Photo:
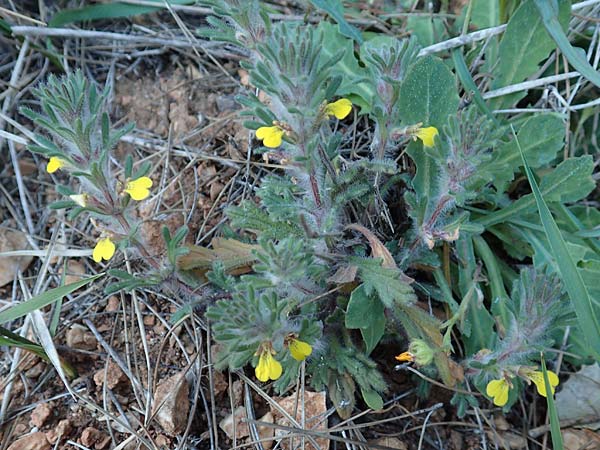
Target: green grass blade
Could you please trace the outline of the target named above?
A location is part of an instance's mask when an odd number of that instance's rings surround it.
[[[532,172],[527,163],[516,135],[513,129],[518,148],[521,156],[527,177],[531,186],[542,224],[551,248],[552,253],[562,280],[569,296],[577,317],[578,323],[596,359],[600,361],[600,326],[593,306],[593,302],[578,270],[570,254],[560,231],[540,191]]]
[[[544,380],[547,396],[547,401],[548,413],[550,418],[551,432],[551,436],[554,450],[563,450],[563,443],[559,420],[552,393],[552,389],[549,380],[545,362],[543,355],[541,356],[541,364]]]
[[[107,19],[124,18],[142,14],[151,13],[159,10],[164,9],[164,0],[156,0],[157,6],[138,5],[119,2],[89,5],[81,8],[65,9],[59,12],[53,16],[48,25],[51,27],[59,27],[70,23]],[[194,3],[194,0],[171,0],[170,3],[178,5],[189,5]]]
[[[600,74],[594,70],[585,57],[585,52],[574,48],[570,43],[558,20],[557,13],[551,0],[534,0],[536,6],[539,12],[546,30],[554,40],[571,65],[583,76],[597,86],[600,87]]]
[[[0,313],[0,324],[19,318],[28,314],[33,311],[40,309],[71,293],[85,285],[105,275],[102,273],[73,283],[72,283],[49,290],[26,301],[18,304]]]
[[[465,90],[472,93],[474,101],[480,110],[482,112],[488,116],[496,125],[500,125],[500,123],[493,114],[492,112],[483,98],[468,69],[462,52],[462,48],[457,48],[452,51],[452,59],[458,76]]]

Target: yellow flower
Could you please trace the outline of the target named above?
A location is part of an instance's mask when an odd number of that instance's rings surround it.
[[[430,364],[433,360],[434,352],[424,340],[420,339],[413,339],[410,344],[408,350],[395,357],[396,360],[403,362],[416,362],[417,365],[421,366],[425,366]]]
[[[52,156],[49,160],[47,164],[46,169],[48,173],[53,173],[55,172],[65,165],[65,161],[55,156]]]
[[[312,346],[309,344],[300,340],[294,338],[290,340],[288,345],[290,353],[293,358],[298,361],[302,361],[312,353]]]
[[[352,105],[351,101],[345,98],[342,98],[332,103],[328,103],[325,107],[325,112],[328,116],[332,115],[336,117],[336,118],[340,120],[345,118],[351,111]]]
[[[486,390],[487,395],[493,398],[493,403],[497,406],[505,406],[508,400],[509,388],[510,388],[509,383],[504,377],[500,379],[490,381],[487,385]]]
[[[113,257],[116,248],[114,244],[108,236],[99,240],[94,248],[92,256],[94,261],[99,264],[103,259],[108,261]]]
[[[281,145],[282,141],[282,137],[285,131],[280,127],[275,125],[270,127],[261,127],[257,129],[255,133],[257,138],[263,141],[263,146],[270,148],[275,148]]]
[[[71,195],[68,197],[78,205],[82,207],[86,207],[87,203],[87,194],[83,194],[75,195]]]
[[[437,128],[430,126],[431,127],[421,128],[423,127],[418,128],[415,134],[415,137],[420,139],[425,147],[433,147],[435,143],[435,137],[439,135]]]
[[[260,354],[258,363],[255,369],[256,378],[262,382],[265,382],[269,380],[276,380],[281,376],[282,372],[282,367],[280,363],[274,358],[271,349],[264,349]]]
[[[150,193],[149,188],[153,185],[152,180],[148,177],[145,176],[128,182],[124,191],[130,195],[133,200],[139,201],[144,199],[148,197]]]
[[[520,371],[520,374],[524,376],[528,380],[535,384],[538,392],[542,397],[547,397],[546,385],[544,381],[543,372],[526,369]],[[551,371],[547,371],[548,379],[549,383],[551,387],[552,395],[555,391],[555,387],[560,383],[558,377],[555,373]]]

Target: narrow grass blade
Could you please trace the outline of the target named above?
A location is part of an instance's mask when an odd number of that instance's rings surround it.
[[[452,51],[452,59],[458,76],[463,86],[466,91],[472,93],[474,101],[482,113],[486,114],[496,125],[500,125],[500,123],[493,114],[492,112],[483,98],[468,69],[462,52],[462,48],[457,48]]]
[[[571,65],[587,79],[600,88],[600,75],[589,63],[586,59],[582,50],[575,49],[570,43],[558,20],[556,8],[554,6],[552,0],[534,0],[536,6],[539,12],[545,27],[548,32],[554,40]]]
[[[596,359],[600,361],[600,326],[594,308],[593,302],[578,270],[570,254],[560,231],[541,193],[531,170],[526,161],[516,134],[513,128],[513,132],[535,200],[543,227],[550,245],[552,253],[561,277],[575,311],[579,325]]]
[[[0,313],[0,324],[19,318],[44,307],[71,293],[85,285],[105,275],[102,273],[73,283],[72,283],[49,290],[26,301],[18,304]]]
[[[541,360],[541,364],[547,396],[547,401],[548,413],[550,418],[551,432],[551,436],[554,450],[563,450],[563,442],[560,427],[559,420],[552,393],[552,388],[550,384],[544,358],[542,354]]]
[[[117,2],[112,3],[88,5],[81,8],[65,9],[55,14],[48,24],[51,27],[59,27],[70,23],[106,19],[124,18],[153,12],[164,9],[164,0],[157,0],[157,6],[139,5]],[[170,3],[178,5],[189,5],[194,3],[194,0],[170,0]]]

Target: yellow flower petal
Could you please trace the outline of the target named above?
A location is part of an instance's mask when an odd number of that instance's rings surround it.
[[[262,353],[259,357],[259,361],[255,369],[255,375],[258,380],[262,382],[268,381],[269,377],[269,369],[267,359],[267,353]]]
[[[439,135],[437,128],[430,126],[432,127],[419,128],[416,133],[416,137],[420,139],[425,147],[433,147],[435,144],[435,137]]]
[[[546,386],[544,381],[543,372],[539,371],[533,371],[526,374],[525,376],[535,384],[538,392],[542,397],[547,397],[547,393]],[[550,383],[552,394],[554,394],[555,390],[554,388],[559,384],[559,380],[557,375],[551,371],[547,371],[549,383]]]
[[[298,361],[302,361],[312,353],[312,346],[307,343],[297,339],[292,339],[289,344],[290,353],[293,358]]]
[[[99,263],[103,260],[101,259],[108,260],[113,257],[116,248],[114,243],[112,242],[110,238],[106,237],[107,238],[100,239],[97,243],[93,251],[92,257],[95,262]]]
[[[48,173],[53,173],[60,169],[60,168],[64,166],[64,161],[61,159],[55,156],[54,156],[49,159],[49,160],[47,164],[46,169]]]
[[[493,398],[493,403],[497,406],[505,406],[508,400],[509,388],[508,382],[505,379],[491,380],[487,385],[486,390],[487,395]]]
[[[351,101],[345,98],[343,98],[332,103],[328,103],[325,108],[325,113],[328,115],[333,115],[339,120],[343,119],[351,112],[352,106]]]
[[[259,357],[259,361],[255,369],[255,375],[258,380],[262,382],[268,381],[269,379],[274,380],[278,379],[282,373],[282,367],[280,363],[275,359],[269,351],[263,351]]]
[[[129,194],[133,200],[139,201],[144,199],[148,197],[150,193],[149,188],[153,185],[152,180],[148,177],[143,176],[137,179],[129,181],[126,186],[125,192]]]
[[[282,141],[282,137],[284,133],[283,129],[277,126],[272,126],[270,127],[261,127],[257,129],[255,133],[257,138],[263,141],[263,146],[270,148],[275,148],[281,145]]]
[[[88,194],[81,194],[77,195],[71,195],[68,197],[78,205],[82,207],[86,207],[87,195]]]
[[[414,355],[411,353],[407,351],[405,352],[404,352],[399,355],[395,356],[395,359],[402,362],[413,362],[414,360]]]

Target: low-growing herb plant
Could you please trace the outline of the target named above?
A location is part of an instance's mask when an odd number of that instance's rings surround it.
[[[216,364],[219,369],[253,367],[255,378],[283,392],[295,383],[304,364],[308,382],[316,389],[326,389],[340,416],[349,418],[359,395],[370,408],[381,409],[387,384],[372,354],[381,342],[394,346],[399,370],[409,363],[457,392],[453,400],[462,414],[479,400],[465,390],[472,385],[496,405],[509,408],[523,388],[532,382],[543,397],[547,392],[538,363],[540,353],[549,347],[561,326],[573,322],[573,315],[540,227],[534,197],[523,190],[515,176],[521,169],[518,145],[534,171],[554,161],[556,168],[538,171],[540,190],[565,223],[578,224],[577,211],[563,205],[586,197],[594,187],[592,157],[578,156],[562,161],[558,154],[564,144],[564,119],[554,114],[539,114],[526,119],[500,120],[485,107],[461,101],[457,79],[447,61],[433,56],[421,56],[418,40],[378,36],[360,43],[340,33],[334,24],[273,23],[258,1],[205,0],[215,14],[202,34],[246,49],[248,58],[242,64],[257,92],[246,92],[238,98],[260,150],[285,168],[264,178],[255,193],[257,198],[228,208],[229,225],[238,236],[215,239],[211,250],[184,245],[185,227],[172,236],[165,230],[168,252],[165,262],[146,252],[133,207],[151,193],[150,165],[112,159],[114,144],[132,128],[113,129],[106,108],[107,91],[99,92],[78,72],[62,78],[51,77],[36,93],[42,106],[39,112],[24,109],[24,114],[47,131],[52,139],[39,135],[31,149],[48,157],[48,173],[65,172],[78,181],[79,188],[57,187],[65,199],[52,207],[70,209],[72,217],[85,212],[95,220],[101,235],[91,255],[98,264],[111,259],[117,248],[135,250],[150,268],[149,276],[139,277],[112,270],[117,281],[108,287],[109,291],[175,283],[194,289],[196,268],[204,271],[211,287],[200,295],[219,347]],[[512,30],[531,6],[529,0],[515,11],[499,49],[519,39]],[[598,249],[575,232],[568,241],[586,249],[582,257],[598,262]],[[510,59],[504,55],[495,71],[496,83],[508,83]],[[357,153],[354,139],[358,128],[370,141]],[[547,372],[552,388],[559,383],[556,373]],[[509,265],[497,255],[505,252]]]

